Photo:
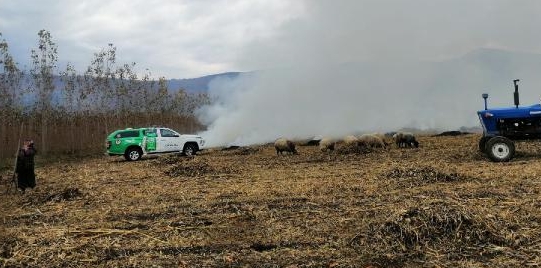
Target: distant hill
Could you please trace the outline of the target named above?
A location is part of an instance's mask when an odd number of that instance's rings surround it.
[[[185,91],[193,93],[206,92],[209,88],[209,84],[213,79],[218,78],[228,78],[232,79],[237,77],[237,76],[242,73],[238,72],[225,72],[227,73],[222,73],[204,76],[196,78],[178,79],[172,79],[168,80],[168,89],[171,91],[175,91],[181,88],[187,90]]]
[[[521,85],[524,89],[524,93],[531,96],[537,94],[533,89],[541,86],[541,54],[518,52],[497,49],[481,48],[472,51],[462,56],[446,60],[433,62],[403,62],[399,63],[391,62],[351,62],[328,67],[329,70],[337,69],[345,75],[354,75],[367,80],[372,80],[382,74],[404,74],[404,77],[384,77],[383,83],[387,80],[396,80],[400,82],[413,82],[412,86],[416,86],[426,89],[429,96],[435,92],[463,90],[483,90],[489,93],[502,92],[502,88],[508,94],[512,84],[512,80],[516,78],[521,79]],[[170,91],[175,91],[181,88],[193,93],[208,91],[210,82],[216,78],[234,78],[246,73],[240,72],[226,72],[194,78],[172,79],[168,80],[168,87]],[[266,71],[253,71],[257,73]],[[337,85],[341,82],[336,80]]]

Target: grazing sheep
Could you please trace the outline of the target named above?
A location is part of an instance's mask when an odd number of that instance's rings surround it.
[[[387,141],[387,138],[391,136],[385,135],[387,134],[378,133],[374,133],[371,135],[373,135],[380,138],[383,142],[386,148],[389,144]]]
[[[349,146],[354,145],[358,145],[359,143],[359,142],[358,138],[352,135],[348,135],[350,136],[346,136],[343,140],[345,144]]]
[[[399,148],[402,147],[414,147],[418,148],[419,144],[416,140],[415,136],[411,133],[408,132],[404,133],[403,133],[400,132],[393,135],[395,142]]]
[[[319,149],[322,151],[328,151],[326,150],[333,151],[335,148],[335,141],[329,138],[324,138],[320,140],[319,145]]]
[[[418,148],[419,146],[419,142],[417,141],[416,140],[415,136],[411,133],[403,133],[403,135],[404,143],[405,143],[407,147],[413,147]]]
[[[292,154],[298,154],[298,153],[295,148],[295,144],[291,141],[284,138],[280,138],[276,140],[274,144],[277,154],[283,154],[283,152],[288,152]]]
[[[398,132],[392,135],[393,139],[395,142],[398,148],[401,148],[403,144],[403,134],[400,132]]]
[[[382,139],[379,137],[372,134],[364,134],[359,137],[359,145],[368,148],[385,148],[385,145]]]

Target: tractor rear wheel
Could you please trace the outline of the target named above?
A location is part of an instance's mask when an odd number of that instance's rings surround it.
[[[507,138],[499,136],[488,139],[487,143],[486,141],[485,151],[491,160],[495,162],[506,162],[510,160],[514,156],[515,152],[515,146],[513,142]]]
[[[489,137],[485,136],[486,137],[482,137],[479,141],[479,145],[478,143],[479,149],[479,151],[482,153],[486,153],[486,144],[488,140],[492,138],[493,137]]]

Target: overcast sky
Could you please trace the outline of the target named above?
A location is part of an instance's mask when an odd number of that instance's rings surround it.
[[[92,54],[112,43],[117,47],[117,62],[136,62],[141,69],[149,68],[154,76],[165,76],[169,78],[187,78],[228,71],[246,71],[293,65],[298,62],[319,64],[369,60],[420,59],[436,60],[455,57],[480,47],[484,47],[541,53],[541,1],[537,0],[272,0],[120,0],[113,1],[92,0],[0,0],[0,30],[20,65],[28,64],[31,49],[36,46],[38,30],[45,29],[50,31],[59,48],[60,67],[70,60],[80,71],[89,64]]]

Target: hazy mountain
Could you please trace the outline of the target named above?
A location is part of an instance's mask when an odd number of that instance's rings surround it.
[[[209,88],[209,84],[213,79],[218,78],[235,78],[241,73],[237,72],[225,72],[227,73],[214,74],[196,78],[172,79],[168,80],[168,87],[170,91],[175,91],[181,88],[186,90],[186,91],[194,93],[199,92],[206,92]]]
[[[541,55],[539,54],[506,51],[502,50],[481,48],[470,52],[460,57],[434,62],[352,62],[334,66],[327,66],[326,68],[338,68],[346,76],[351,75],[360,76],[370,80],[380,79],[379,81],[384,84],[391,80],[396,80],[396,77],[385,76],[386,72],[390,75],[398,73],[402,74],[400,80],[412,85],[425,87],[427,91],[431,92],[466,90],[466,91],[477,90],[501,92],[502,88],[510,89],[514,78],[519,78],[526,91],[541,85]],[[168,80],[168,89],[173,90],[183,88],[190,92],[203,92],[208,91],[210,82],[216,78],[234,78],[246,73],[238,72],[227,72],[194,78],[172,79]]]

